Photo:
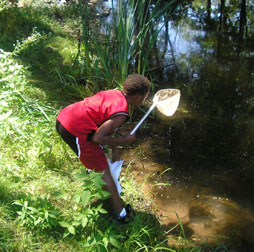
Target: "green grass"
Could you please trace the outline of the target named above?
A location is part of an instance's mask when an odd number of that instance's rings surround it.
[[[21,8],[5,6],[0,11],[0,27],[2,35],[0,41],[0,188],[0,251],[131,251],[199,251],[199,249],[168,248],[166,230],[161,225],[155,212],[151,210],[151,202],[147,200],[137,187],[129,169],[126,170],[121,182],[125,192],[123,199],[133,205],[135,210],[135,220],[126,226],[121,227],[113,225],[109,216],[100,204],[101,200],[107,196],[100,188],[93,187],[95,181],[101,185],[100,175],[81,173],[83,167],[69,148],[58,136],[55,129],[55,119],[60,109],[70,103],[93,93],[94,87],[90,84],[80,86],[75,77],[80,78],[79,73],[73,66],[77,52],[77,48],[74,37],[70,35],[67,28],[60,25],[56,20],[56,14],[61,15],[67,12],[54,6],[43,5],[41,0],[41,6],[36,5]]]

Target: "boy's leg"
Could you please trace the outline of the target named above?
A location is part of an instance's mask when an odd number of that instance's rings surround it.
[[[81,151],[80,160],[84,165],[85,167],[89,169],[94,170],[97,172],[103,172],[102,177],[106,184],[103,188],[110,193],[110,202],[112,207],[115,214],[119,214],[123,210],[123,206],[120,198],[114,181],[111,174],[105,154],[102,149],[100,145],[92,143],[93,142],[87,141],[79,141],[80,151]]]
[[[58,133],[62,138],[71,148],[76,154],[78,157],[78,147],[76,143],[76,137],[66,130],[61,123],[57,120],[56,123],[56,129]]]
[[[106,183],[106,186],[105,184],[104,189],[108,191],[110,194],[110,202],[113,208],[115,213],[112,217],[114,223],[118,225],[124,225],[128,223],[129,223],[129,221],[133,220],[133,218],[130,214],[132,210],[132,208],[129,204],[124,207],[123,206],[117,190],[117,188],[111,174],[110,169],[108,166],[104,171],[102,177]]]
[[[107,167],[104,171],[102,177],[106,183],[106,184],[104,187],[104,189],[110,193],[110,200],[114,210],[116,214],[118,214],[122,211],[123,207],[114,181],[111,174],[109,167]]]

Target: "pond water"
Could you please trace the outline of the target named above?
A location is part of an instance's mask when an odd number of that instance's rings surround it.
[[[249,29],[248,33],[242,34],[239,25],[239,19],[240,7],[228,3],[226,15],[216,4],[212,5],[212,13],[208,18],[206,8],[194,8],[199,1],[194,1],[188,12],[176,23],[170,23],[168,28],[170,40],[167,53],[161,54],[162,64],[161,68],[157,69],[157,81],[156,90],[163,88],[177,88],[181,90],[181,99],[178,111],[170,118],[160,115],[157,110],[145,121],[143,128],[139,130],[139,142],[132,148],[122,151],[122,159],[132,164],[132,170],[136,180],[144,186],[144,190],[148,196],[153,199],[153,207],[159,210],[161,223],[173,231],[169,235],[169,243],[177,242],[170,235],[174,233],[174,226],[181,220],[187,237],[198,243],[208,242],[215,245],[219,240],[234,251],[254,251],[254,201],[253,192],[254,174],[253,170],[254,164],[254,70],[253,65],[254,61],[253,30]],[[133,116],[137,120],[142,116],[143,112],[139,111]],[[247,11],[245,29],[251,21]],[[165,29],[160,36],[164,38]],[[227,15],[225,20],[219,17]],[[246,4],[251,4],[248,0]]]
[[[253,191],[253,176],[252,167],[248,167],[248,160],[244,160],[246,155],[242,152],[242,158],[234,155],[235,145],[240,144],[234,141],[229,146],[223,135],[222,128],[224,132],[228,130],[225,124],[215,125],[211,122],[207,125],[203,123],[201,119],[190,118],[186,119],[176,115],[173,123],[165,121],[163,125],[160,120],[149,120],[148,128],[140,131],[139,142],[135,147],[123,150],[122,157],[125,161],[130,162],[135,179],[142,185],[147,196],[153,199],[153,207],[159,211],[161,223],[169,230],[177,224],[178,216],[183,224],[187,237],[198,243],[207,242],[215,245],[218,241],[224,242],[229,247],[242,249],[237,251],[252,251],[254,238]],[[208,131],[211,126],[217,137],[221,133],[220,142],[215,143],[210,139],[214,137],[209,134],[205,135],[203,131]],[[170,237],[169,242],[176,242]]]

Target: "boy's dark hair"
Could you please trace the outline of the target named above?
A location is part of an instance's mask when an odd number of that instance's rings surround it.
[[[136,95],[136,94],[140,95],[144,95],[148,93],[150,89],[151,84],[149,80],[145,77],[139,74],[130,74],[125,80],[123,84],[123,87],[126,93],[126,95]]]

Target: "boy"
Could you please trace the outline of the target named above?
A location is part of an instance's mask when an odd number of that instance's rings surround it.
[[[56,126],[58,132],[66,143],[72,148],[86,168],[95,170],[97,172],[103,172],[102,177],[106,183],[104,189],[110,193],[110,198],[115,214],[115,218],[119,224],[123,224],[127,222],[129,213],[131,209],[130,205],[123,207],[108,165],[106,157],[100,145],[109,145],[112,149],[112,162],[116,161],[120,159],[118,153],[117,146],[132,143],[136,140],[136,136],[128,134],[124,136],[114,138],[111,136],[121,125],[125,123],[129,116],[129,105],[136,107],[140,107],[148,96],[151,84],[149,80],[143,76],[138,74],[133,74],[128,76],[124,82],[122,91],[118,90],[110,90],[99,92],[93,96],[86,98],[82,101],[73,104],[68,106],[61,111],[58,116]]]

